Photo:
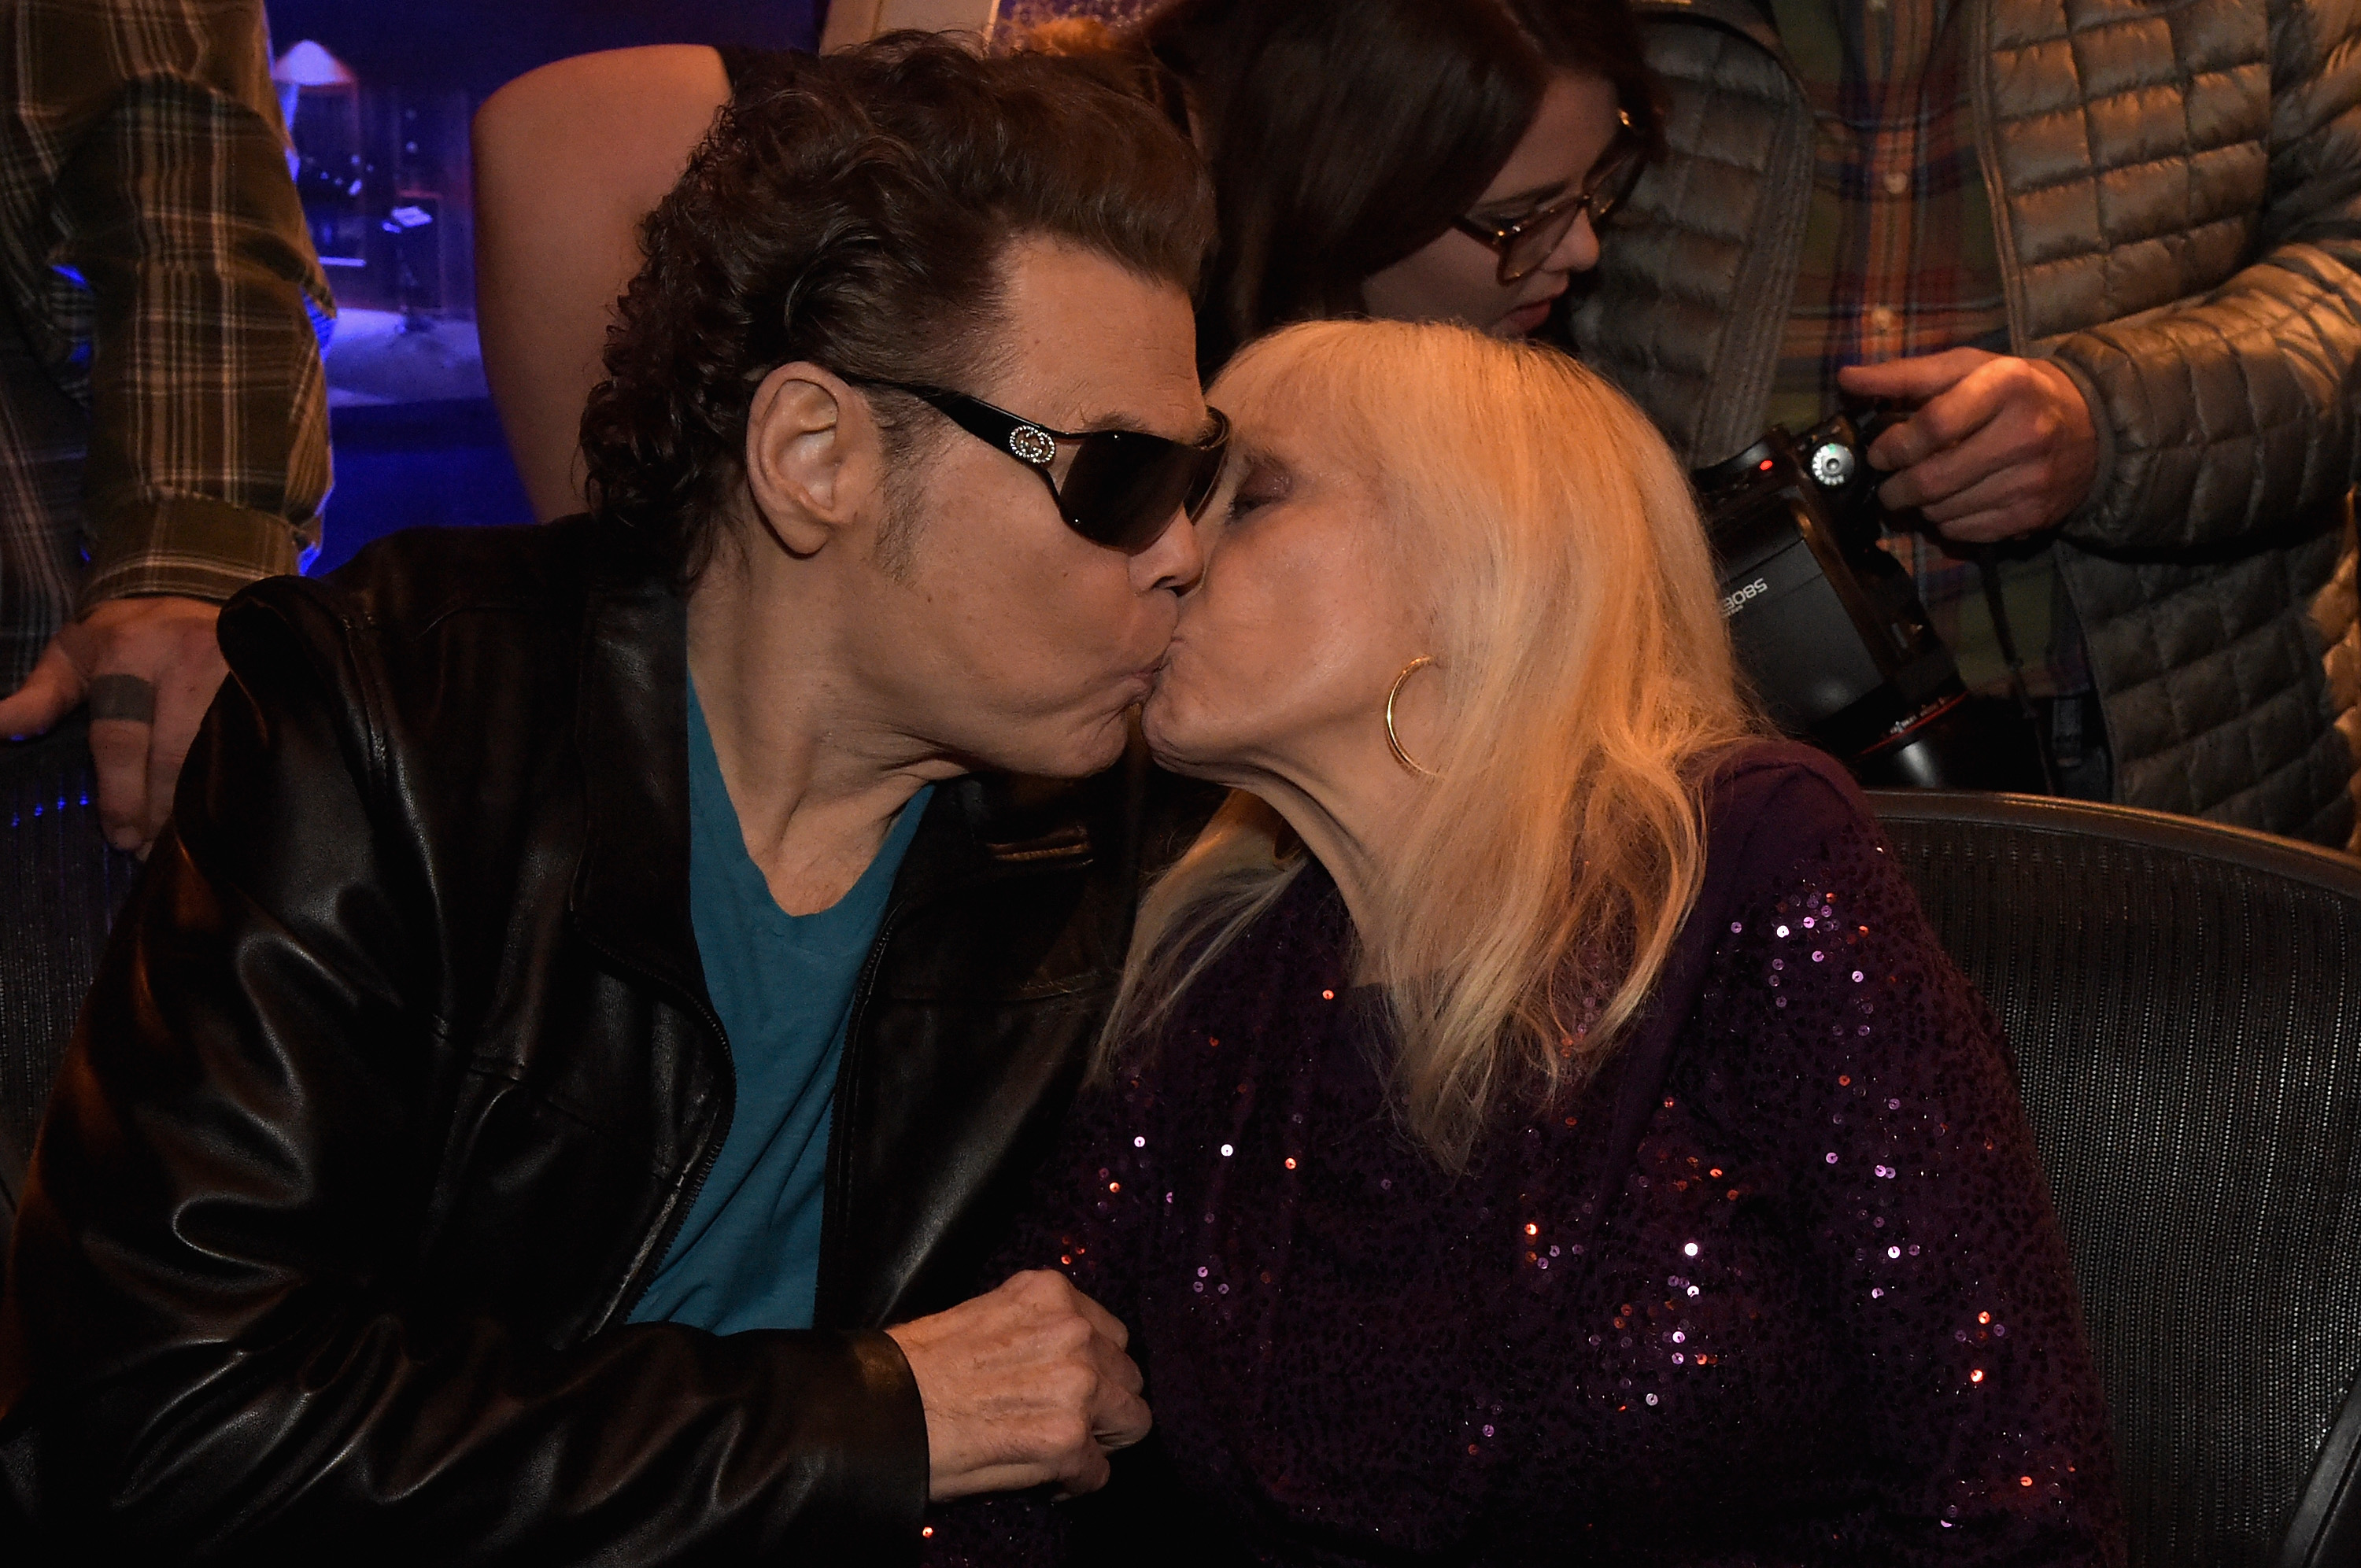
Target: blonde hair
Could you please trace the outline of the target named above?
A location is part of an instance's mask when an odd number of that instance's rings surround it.
[[[1739,688],[1706,543],[1686,477],[1644,415],[1600,378],[1557,352],[1446,325],[1326,320],[1286,328],[1242,350],[1208,395],[1250,434],[1263,410],[1298,410],[1378,488],[1394,566],[1430,588],[1443,720],[1420,739],[1420,763],[1435,771],[1363,911],[1362,959],[1383,981],[1397,1036],[1396,1099],[1410,1128],[1445,1167],[1458,1168],[1503,1100],[1544,1104],[1590,1078],[1643,1007],[1704,878],[1703,759],[1760,729]],[[1101,1038],[1102,1076],[1128,1042],[1147,1039],[1210,961],[1274,901],[1300,866],[1279,862],[1284,823],[1260,800],[1235,794],[1145,899],[1115,1011]]]

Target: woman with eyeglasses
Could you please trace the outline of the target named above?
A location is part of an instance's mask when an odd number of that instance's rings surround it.
[[[1211,371],[1248,338],[1290,321],[1353,315],[1456,322],[1501,336],[1540,331],[1574,275],[1597,263],[1599,222],[1628,190],[1656,126],[1635,27],[1624,0],[1171,0],[1119,34],[1086,22],[1049,23],[1025,35],[1020,47],[1043,48],[1125,68],[1188,127],[1214,175],[1222,239],[1200,303],[1201,359]]]
[[[1235,793],[1148,896],[1093,1071],[1017,1230],[979,1282],[1055,1268],[1127,1326],[1157,1431],[1101,1499],[967,1501],[936,1510],[927,1548],[936,1566],[1076,1561],[1374,1564],[2120,1564],[2125,1548],[2104,1409],[2061,1236],[1997,1025],[1940,948],[1853,784],[1823,755],[1764,737],[1740,694],[1691,490],[1667,446],[1631,404],[1565,356],[1447,326],[1338,321],[1295,326],[1245,347],[1208,393],[1232,419],[1231,467],[1199,529],[1205,559],[1143,718],[1159,762]]]
[[[1544,332],[1573,277],[1597,262],[1599,223],[1634,180],[1657,124],[1636,32],[1625,0],[1172,0],[1120,31],[1072,18],[1017,36],[1013,46],[1063,53],[1160,103],[1198,145],[1214,176],[1221,233],[1198,311],[1200,362],[1210,375],[1246,339],[1290,321],[1359,314],[1459,323],[1503,336]],[[544,518],[579,510],[577,431],[616,295],[640,266],[635,225],[668,189],[718,108],[791,74],[797,56],[750,50],[655,47],[562,60],[511,83],[488,103],[476,122],[478,304],[487,369],[530,495]]]

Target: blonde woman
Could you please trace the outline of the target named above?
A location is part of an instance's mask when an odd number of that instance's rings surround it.
[[[1160,1502],[1137,1474],[1117,1481],[1119,1550],[1270,1563],[2105,1563],[2124,1552],[2104,1418],[2063,1247],[1996,1027],[1937,945],[1851,784],[1816,753],[1761,739],[1739,694],[1690,492],[1664,444],[1622,398],[1560,355],[1446,326],[1336,322],[1295,326],[1245,350],[1210,394],[1234,419],[1236,469],[1144,723],[1164,763],[1237,792],[1149,897],[1099,1069],[1005,1266],[1057,1266],[1129,1325],[1161,1441]],[[1019,1499],[942,1509],[929,1544],[939,1562],[1056,1559],[1071,1513]]]

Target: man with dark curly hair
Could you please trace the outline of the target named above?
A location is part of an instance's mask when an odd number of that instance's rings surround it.
[[[584,431],[594,510],[545,529],[403,535],[324,581],[280,578],[244,594],[221,619],[230,678],[191,756],[174,818],[121,923],[39,1141],[0,1312],[0,1473],[21,1505],[83,1557],[442,1562],[888,1561],[916,1550],[927,1498],[1039,1485],[1087,1491],[1148,1421],[1120,1324],[1049,1273],[955,1300],[1068,1097],[1122,963],[1137,880],[1161,844],[1128,727],[1200,563],[1190,526],[1219,468],[1223,432],[1195,378],[1190,293],[1210,232],[1209,196],[1188,148],[1155,111],[1052,62],[909,38],[783,70],[722,121],[656,215]]]

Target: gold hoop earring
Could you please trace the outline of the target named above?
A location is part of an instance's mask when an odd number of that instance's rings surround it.
[[[1440,776],[1437,773],[1420,764],[1408,754],[1399,737],[1396,727],[1396,702],[1402,687],[1412,674],[1435,663],[1432,656],[1420,656],[1406,665],[1397,676],[1389,689],[1384,710],[1385,728],[1389,745],[1394,759],[1407,771],[1417,777],[1433,778]]]

